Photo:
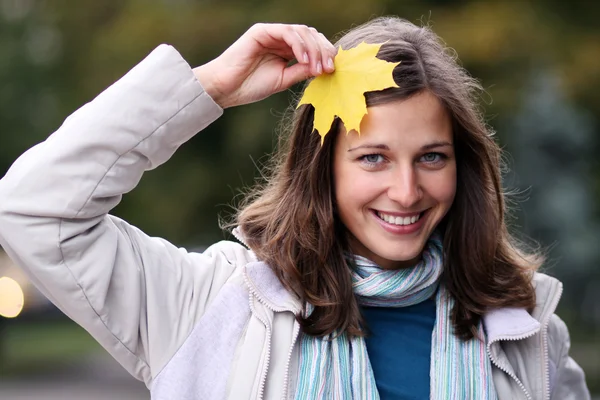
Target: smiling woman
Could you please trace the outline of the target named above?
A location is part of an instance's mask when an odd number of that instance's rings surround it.
[[[304,331],[317,335],[328,335],[339,329],[361,337],[364,333],[362,320],[345,254],[349,251],[368,258],[385,269],[414,266],[435,230],[443,236],[444,285],[456,301],[451,314],[456,334],[466,339],[476,336],[482,316],[490,309],[505,307],[535,308],[535,296],[530,277],[542,262],[540,255],[524,253],[507,231],[505,223],[505,206],[500,174],[500,149],[478,112],[476,99],[482,88],[455,60],[431,31],[391,19],[379,19],[349,32],[336,45],[346,49],[365,43],[383,43],[376,57],[398,65],[392,72],[397,87],[364,93],[369,111],[360,125],[361,135],[354,131],[347,132],[341,119],[336,119],[321,145],[312,129],[315,109],[306,106],[297,110],[288,142],[275,157],[276,167],[266,186],[258,189],[241,208],[234,225],[239,225],[247,243],[258,256],[272,267],[284,285],[301,298],[307,299],[316,309],[302,322]],[[416,223],[405,225],[403,220],[417,216]],[[364,146],[376,146],[375,151]]]
[[[172,46],[160,46],[135,68],[71,117],[47,140],[20,156],[0,183],[0,244],[47,296],[88,331],[132,374],[146,383],[155,400],[235,399],[362,400],[411,398],[440,400],[589,399],[582,369],[569,357],[569,336],[565,324],[554,314],[563,286],[554,278],[535,272],[542,258],[520,250],[507,230],[500,172],[500,150],[476,108],[478,86],[431,30],[394,17],[376,19],[349,31],[338,41],[346,56],[338,58],[336,49],[318,30],[300,25],[256,24],[218,58],[192,69]],[[109,212],[140,180],[144,172],[166,162],[181,145],[220,116],[224,108],[255,102],[310,77],[328,76],[334,82],[337,68],[368,80],[369,74],[387,74],[385,89],[358,93],[360,110],[368,111],[359,127],[348,120],[316,118],[319,104],[337,102],[354,90],[326,91],[326,99],[298,107],[274,159],[274,168],[264,183],[249,194],[232,223],[234,235],[242,244],[224,240],[199,253],[179,249],[163,239],[150,237]],[[356,57],[352,50],[364,42],[376,44],[379,53]]]

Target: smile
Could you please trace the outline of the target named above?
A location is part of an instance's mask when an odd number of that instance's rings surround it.
[[[375,214],[382,220],[390,224],[402,226],[411,225],[416,223],[421,217],[423,213],[417,213],[412,215],[404,216],[398,216],[384,213],[379,211],[375,211]]]

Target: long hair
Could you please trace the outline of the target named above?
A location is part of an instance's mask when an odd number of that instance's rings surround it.
[[[457,190],[453,205],[441,224],[444,235],[444,266],[443,283],[455,300],[452,316],[456,335],[465,339],[473,337],[483,314],[492,309],[502,307],[523,307],[531,310],[535,304],[535,294],[531,283],[532,273],[541,264],[541,256],[519,250],[516,240],[510,235],[505,222],[506,205],[501,182],[501,152],[476,103],[482,87],[456,61],[452,53],[428,27],[420,27],[397,17],[386,17],[373,20],[346,33],[336,44],[347,50],[361,43],[384,43],[377,56],[386,61],[402,63],[394,69],[393,76],[399,87],[365,94],[368,106],[406,99],[420,92],[429,91],[439,99],[452,118],[457,168]],[[289,129],[283,134],[270,172],[264,184],[256,186],[240,205],[235,224],[239,225],[249,246],[259,258],[270,265],[284,286],[304,301],[314,305],[314,310],[308,317],[303,312],[297,317],[305,333],[317,336],[343,332],[358,336],[364,335],[365,330],[359,307],[353,292],[350,270],[343,254],[348,248],[347,233],[336,212],[332,170],[334,144],[340,128],[340,120],[334,122],[322,145],[318,134],[312,132],[314,110],[312,106],[303,106],[293,112]]]

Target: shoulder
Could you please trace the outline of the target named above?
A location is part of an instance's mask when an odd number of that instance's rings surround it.
[[[590,399],[590,394],[587,387],[585,373],[581,367],[570,355],[571,340],[567,326],[563,320],[554,313],[550,319],[547,328],[547,344],[549,376],[549,383],[552,394],[552,398],[580,400]]]
[[[233,241],[224,240],[215,243],[210,246],[204,251],[202,252],[203,256],[222,258],[223,261],[235,267],[242,267],[251,262],[257,261],[256,256],[253,252],[241,244]]]
[[[548,342],[549,350],[554,350],[557,359],[563,351],[562,350],[566,348],[570,347],[570,338],[568,329],[566,324],[557,314],[553,314],[550,319],[548,325]],[[552,359],[553,358],[551,353],[550,355]]]

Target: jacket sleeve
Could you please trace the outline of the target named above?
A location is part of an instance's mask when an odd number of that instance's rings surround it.
[[[18,158],[0,183],[0,244],[14,261],[24,269],[34,284],[67,315],[85,328],[133,375],[148,385],[190,332],[197,318],[234,270],[234,263],[216,246],[201,254],[187,253],[164,240],[148,237],[138,229],[107,213],[120,202],[122,195],[136,186],[144,171],[154,168],[168,160],[178,147],[221,115],[223,110],[206,94],[187,63],[173,47],[161,45],[128,73],[93,100],[72,114],[54,134]]]
[[[584,370],[569,356],[570,340],[568,329],[566,325],[557,315],[552,315],[548,329],[549,347],[554,354],[550,354],[551,364],[556,364],[555,367],[551,366],[551,399],[556,400],[589,400],[591,396],[586,384]]]

